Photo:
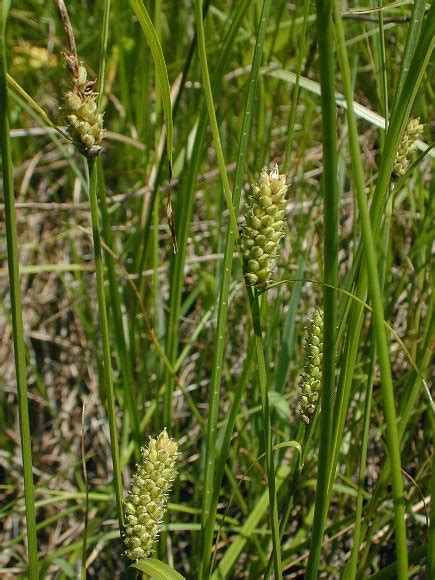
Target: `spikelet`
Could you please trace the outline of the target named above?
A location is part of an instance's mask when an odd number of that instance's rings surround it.
[[[404,175],[411,164],[414,152],[416,149],[416,142],[422,135],[424,126],[420,123],[420,119],[416,118],[409,121],[404,133],[402,140],[397,151],[393,167],[393,172],[397,177]]]
[[[178,443],[169,437],[165,429],[156,439],[150,437],[148,447],[141,448],[141,459],[132,478],[130,488],[124,500],[125,522],[125,536],[124,541],[127,557],[135,561],[148,557],[153,551],[156,540],[157,540],[166,506],[167,496],[176,473],[175,464],[178,457]]]
[[[265,287],[269,282],[276,263],[279,244],[284,234],[286,195],[288,187],[285,183],[286,179],[285,175],[280,175],[276,164],[271,172],[262,171],[258,183],[252,186],[251,192],[248,196],[244,213],[245,221],[241,236],[241,250],[244,260],[245,277],[248,285],[260,288]]]
[[[96,94],[93,89],[95,82],[88,80],[86,67],[78,58],[75,39],[68,11],[64,0],[55,0],[56,5],[66,36],[68,48],[63,54],[69,77],[70,89],[65,94],[65,113],[68,126],[68,130],[73,142],[84,156],[91,159],[97,157],[101,151],[101,144],[104,136],[103,121],[103,116],[97,109]]]
[[[101,144],[104,136],[103,121],[103,115],[98,111],[96,101],[96,94],[93,90],[94,81],[88,81],[86,68],[82,62],[74,62],[72,58],[68,63],[68,68],[71,73],[71,89],[65,93],[65,112],[68,123],[68,130],[74,143],[83,155],[89,158],[95,158],[101,151]]]
[[[305,359],[301,383],[299,387],[299,399],[297,409],[298,414],[304,423],[309,424],[311,415],[315,412],[320,393],[322,377],[323,339],[323,312],[320,308],[316,308],[312,316],[308,321],[306,328],[305,349]]]

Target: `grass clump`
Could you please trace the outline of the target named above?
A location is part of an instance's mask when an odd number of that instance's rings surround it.
[[[263,0],[85,2],[56,0],[57,7],[26,0],[8,12],[2,4],[1,126],[2,158],[0,265],[0,479],[0,574],[9,577],[133,577],[137,570],[180,578],[307,578],[422,577],[435,570],[428,527],[433,480],[432,465],[433,402],[427,386],[434,316],[432,256],[434,197],[429,195],[434,152],[428,145],[433,96],[427,69],[433,44],[435,7],[422,0],[384,5],[340,4],[337,0],[297,3]]]

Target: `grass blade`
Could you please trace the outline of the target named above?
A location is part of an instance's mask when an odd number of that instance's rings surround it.
[[[9,2],[2,2],[0,18],[0,40],[1,44],[0,81],[0,136],[1,142],[7,249],[13,336],[16,380],[22,457],[23,467],[28,551],[28,572],[31,580],[35,580],[39,577],[38,564],[36,522],[35,499],[32,466],[32,451],[28,402],[26,352],[22,313],[17,230],[11,147],[9,131],[6,47],[6,24],[9,6]]]
[[[233,230],[233,234],[236,240],[238,239],[238,227],[231,196],[231,192],[228,178],[226,170],[226,166],[222,149],[217,121],[215,111],[207,61],[202,5],[202,0],[195,0],[196,27],[198,38],[198,49],[205,95],[207,106],[216,152],[217,159],[225,197],[230,217],[231,226]]]
[[[387,427],[387,445],[392,468],[393,493],[395,510],[396,542],[398,565],[398,576],[400,580],[408,577],[407,566],[407,551],[403,488],[399,442],[396,420],[395,400],[387,335],[384,326],[384,311],[382,295],[378,271],[376,250],[365,190],[364,176],[358,140],[358,134],[355,116],[351,105],[353,97],[350,71],[339,5],[333,0],[334,20],[336,28],[338,52],[346,99],[348,104],[347,115],[351,156],[354,173],[354,184],[360,215],[364,254],[364,261],[368,277],[369,293],[372,301],[374,328],[382,379],[381,385],[383,394],[385,416]]]
[[[318,42],[319,46],[319,64],[321,87],[323,154],[323,196],[324,200],[323,281],[330,286],[338,286],[338,186],[337,173],[338,161],[337,122],[335,98],[335,69],[331,11],[331,2],[327,0],[318,0],[316,4]],[[323,366],[321,396],[320,429],[321,436],[319,452],[319,459],[315,506],[310,552],[305,577],[310,580],[316,579],[321,550],[325,523],[329,504],[328,491],[331,463],[332,427],[333,421],[335,382],[336,333],[337,323],[337,294],[332,288],[324,286],[324,305]]]
[[[173,140],[173,132],[172,109],[171,103],[169,82],[167,70],[163,53],[160,43],[152,22],[142,0],[129,0],[130,4],[134,11],[138,19],[149,44],[156,67],[157,74],[159,79],[161,94],[162,98],[164,115],[166,124],[166,131],[167,153],[170,166],[170,173],[171,175]]]
[[[201,567],[200,578],[207,577],[212,543],[212,538],[216,514],[211,512],[211,502],[214,484],[215,468],[215,443],[217,432],[217,426],[224,351],[228,310],[228,300],[235,243],[232,228],[227,230],[219,295],[216,334],[216,343],[213,357],[211,382],[210,386],[209,411],[207,425],[206,444],[204,474],[204,490],[202,507],[201,526],[204,542],[201,555]],[[233,205],[237,214],[239,209],[246,158],[252,121],[254,101],[262,57],[264,40],[272,0],[264,0],[254,54],[246,104],[243,118],[233,191]]]

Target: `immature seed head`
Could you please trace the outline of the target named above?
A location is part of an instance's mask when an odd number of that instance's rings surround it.
[[[287,176],[279,174],[278,166],[276,164],[270,174],[263,170],[257,184],[253,185],[250,193],[247,198],[244,214],[245,221],[241,236],[241,249],[244,259],[245,276],[248,284],[260,288],[266,286],[270,281],[271,276],[276,264],[278,248],[284,234],[286,195],[288,187],[285,182]]]
[[[65,93],[65,112],[68,124],[68,130],[74,143],[83,155],[89,158],[95,158],[101,151],[101,144],[104,136],[103,121],[103,115],[98,111],[96,101],[96,94],[93,90],[94,81],[89,81],[87,77],[87,72],[84,64],[73,59],[67,59],[69,72],[71,73],[71,89]]]
[[[323,312],[320,308],[316,308],[312,316],[308,321],[306,327],[305,350],[305,358],[301,383],[299,387],[299,397],[297,409],[299,416],[304,423],[309,424],[310,417],[315,411],[320,394],[322,375],[323,345]]]
[[[103,115],[97,110],[96,95],[93,91],[94,81],[88,81],[87,72],[83,62],[78,59],[76,44],[72,27],[67,8],[64,0],[55,0],[56,5],[66,36],[68,48],[63,54],[68,74],[70,89],[64,94],[65,104],[65,110],[68,126],[68,130],[74,143],[83,155],[89,158],[95,158],[101,152],[101,144],[104,136],[103,121]]]
[[[176,473],[175,464],[178,457],[178,443],[169,437],[165,429],[156,439],[150,437],[148,447],[141,448],[141,458],[136,467],[136,471],[132,478],[130,488],[124,500],[125,522],[125,535],[124,542],[126,549],[126,555],[133,560],[145,559],[153,552],[166,508],[167,496]]]
[[[404,175],[411,164],[416,148],[416,141],[421,138],[423,131],[424,125],[420,123],[420,119],[416,118],[409,121],[404,133],[402,140],[397,151],[393,167],[393,173],[398,177]]]

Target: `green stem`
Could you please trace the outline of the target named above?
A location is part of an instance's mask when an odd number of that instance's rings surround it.
[[[104,255],[107,269],[107,276],[110,306],[113,317],[112,326],[117,355],[123,381],[125,403],[130,421],[136,444],[135,453],[139,454],[140,432],[137,405],[133,388],[134,384],[133,370],[130,363],[129,354],[122,317],[121,293],[116,273],[116,261],[114,255],[114,251],[115,245],[111,228],[107,200],[102,164],[100,160],[97,160],[98,187],[100,203],[102,232],[107,249]]]
[[[368,286],[373,308],[373,321],[381,373],[381,385],[384,403],[384,409],[386,424],[387,446],[391,463],[391,469],[395,510],[396,540],[398,567],[398,579],[404,579],[408,577],[407,568],[407,552],[406,533],[399,439],[397,429],[395,404],[387,335],[384,326],[384,315],[383,300],[377,265],[377,260],[375,244],[366,196],[362,163],[358,140],[358,134],[355,116],[352,106],[353,96],[350,71],[340,10],[337,0],[333,0],[334,12],[334,20],[336,28],[338,52],[345,95],[348,107],[347,116],[351,156],[354,176],[354,184],[360,215],[365,264],[368,277]]]
[[[431,507],[430,526],[428,548],[427,554],[428,560],[429,573],[429,577],[435,577],[435,509],[433,505]],[[431,497],[434,498],[435,494],[435,453],[432,453],[432,464],[431,487]],[[433,435],[432,439],[433,449],[435,448],[435,431],[433,428]]]
[[[298,489],[300,478],[310,443],[314,433],[318,418],[317,412],[310,421],[308,428],[301,421],[297,431],[296,440],[300,445],[301,449],[301,453],[295,454],[292,458],[292,462],[289,469],[289,482],[291,480],[285,497],[280,524],[280,541],[282,541],[287,528],[288,522],[294,502],[294,497]],[[266,568],[264,576],[265,580],[269,578],[271,570],[272,559],[270,559]]]
[[[375,376],[376,362],[376,349],[374,329],[372,327],[371,347],[369,369],[367,380],[363,418],[363,424],[361,446],[361,454],[358,478],[358,487],[355,517],[355,522],[353,544],[348,566],[343,575],[343,580],[349,578],[355,578],[357,569],[358,557],[361,541],[361,536],[363,505],[363,499],[366,469],[367,450],[369,439],[370,418],[373,392],[373,384]],[[382,243],[383,248],[381,264],[379,268],[380,272],[382,288],[384,287],[387,266],[387,262],[393,206],[393,196],[390,196],[388,204],[386,219],[384,225],[384,233]]]
[[[305,52],[306,39],[307,35],[308,19],[311,3],[309,0],[305,0],[304,5],[303,25],[301,35],[302,37],[301,46],[299,47],[296,66],[296,80],[293,88],[291,106],[288,123],[286,146],[282,170],[284,174],[287,174],[289,170],[291,154],[291,150],[293,141],[293,135],[297,109],[301,74],[302,70],[302,63]]]
[[[227,231],[226,237],[219,296],[216,331],[216,341],[213,358],[207,427],[204,473],[204,489],[201,522],[203,541],[199,574],[199,579],[208,578],[213,534],[209,531],[214,529],[217,508],[211,509],[215,470],[215,444],[217,433],[217,425],[219,406],[220,392],[228,310],[228,301],[235,243],[233,230],[230,226]],[[239,209],[246,158],[251,128],[254,102],[263,50],[263,46],[270,9],[272,0],[264,0],[262,10],[248,88],[248,92],[242,124],[233,192],[233,206],[237,214]]]
[[[267,384],[267,374],[264,353],[260,298],[256,293],[253,296],[251,290],[249,290],[253,321],[258,370],[258,375],[262,408],[262,427],[264,442],[266,465],[268,480],[270,515],[270,519],[272,535],[273,557],[275,578],[282,578],[281,548],[278,517],[278,510],[276,492],[275,471],[273,453],[273,446]]]
[[[412,105],[430,56],[434,42],[435,13],[435,3],[431,7],[430,12],[423,23],[424,13],[419,1],[414,8],[406,45],[399,82],[399,89],[394,100],[391,119],[386,137],[370,213],[374,232],[379,228],[386,196],[389,187],[392,168],[400,136],[404,129]],[[333,476],[337,464],[348,404],[363,320],[363,307],[355,302],[350,309],[350,315],[337,393],[334,430],[333,453],[334,457],[330,476],[329,495],[331,496]],[[356,253],[355,262],[349,288],[356,282],[355,296],[361,300],[365,300],[368,282],[367,272],[366,268],[359,269],[362,253],[360,244]],[[389,470],[388,461],[380,477],[387,481]],[[375,514],[377,502],[374,498],[371,502],[372,508],[370,513]],[[367,527],[363,522],[362,541]],[[378,493],[384,486],[378,484],[377,489]],[[402,413],[401,425],[405,425]]]
[[[1,7],[1,41],[0,88],[0,137],[1,141],[6,233],[12,323],[19,419],[26,513],[27,546],[29,567],[28,571],[30,580],[39,578],[38,565],[36,521],[35,498],[32,468],[32,451],[28,402],[26,354],[22,313],[17,230],[11,147],[9,131],[9,118],[7,80],[7,69],[5,35],[8,3],[4,2]]]
[[[312,530],[312,537],[305,579],[312,580],[316,577],[321,552],[322,541],[329,502],[328,486],[331,463],[333,408],[335,381],[336,330],[337,322],[337,299],[335,290],[329,287],[338,285],[338,192],[337,169],[338,158],[335,92],[335,69],[330,0],[317,0],[316,7],[317,15],[316,19],[319,50],[319,63],[321,90],[323,151],[324,241],[324,255],[323,274],[324,282],[329,285],[324,287],[324,345],[320,427],[321,437],[319,451],[319,461],[315,508]]]
[[[381,65],[381,107],[382,113],[385,119],[385,132],[388,128],[389,117],[388,94],[388,81],[387,76],[386,55],[385,42],[384,25],[382,5],[382,0],[377,0],[378,13],[379,39],[380,52],[379,57]]]
[[[229,213],[231,226],[233,231],[233,236],[238,240],[238,230],[237,221],[232,201],[231,191],[226,170],[226,166],[222,149],[215,110],[208,67],[206,49],[202,5],[202,0],[195,0],[195,5],[196,25],[198,40],[198,49],[205,96],[213,137],[220,174],[227,206]]]
[[[401,60],[402,60],[402,64],[396,89],[394,98],[393,109],[396,107],[398,99],[402,92],[407,75],[411,67],[411,62],[422,26],[423,22],[426,5],[425,0],[415,0],[413,4],[413,11],[410,23],[409,24],[405,47]]]
[[[104,285],[104,276],[101,237],[97,191],[97,169],[95,160],[88,160],[89,182],[88,188],[91,212],[92,229],[94,249],[97,295],[103,359],[103,379],[104,383],[102,391],[106,394],[106,399],[111,445],[116,503],[120,530],[123,529],[122,488],[122,478],[120,464],[115,402],[110,346],[109,332]]]
[[[248,346],[247,353],[241,377],[231,405],[230,413],[225,425],[222,426],[224,433],[221,446],[218,450],[218,459],[216,463],[213,493],[210,505],[210,513],[215,516],[220,495],[223,477],[232,437],[242,396],[248,382],[255,353],[255,346],[254,342],[251,338]],[[206,528],[207,535],[204,539],[204,546],[212,546],[214,529]],[[220,436],[218,436],[217,440],[220,440]]]

